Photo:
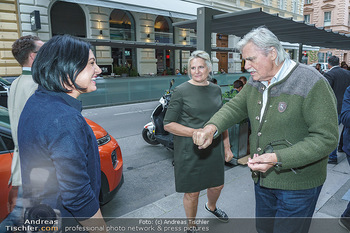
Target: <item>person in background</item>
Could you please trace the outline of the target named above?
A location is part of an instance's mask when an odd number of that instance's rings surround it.
[[[315,67],[317,71],[318,70],[321,74],[325,74],[324,73],[321,68],[321,64],[319,63],[317,63]]]
[[[233,86],[234,90],[238,93],[241,91],[244,85],[242,81],[240,80],[236,80],[235,82],[234,80]]]
[[[225,70],[222,68],[221,68],[219,73],[222,74],[226,74]]]
[[[204,123],[220,108],[222,104],[221,91],[220,87],[208,81],[212,67],[209,54],[204,51],[194,51],[187,62],[190,69],[190,80],[180,85],[174,89],[164,120],[164,129],[174,135],[174,159],[175,181],[176,191],[184,194],[183,202],[186,215],[188,219],[189,232],[196,232],[196,225],[194,222],[197,212],[199,194],[201,190],[207,189],[207,193],[208,201],[205,205],[205,209],[223,222],[227,222],[228,218],[227,214],[215,205],[219,197],[224,184],[224,163],[230,161],[233,156],[230,148],[230,144],[227,131],[225,131],[216,139],[211,147],[205,150],[199,150],[194,146],[191,138],[193,133],[199,128],[203,127]]]
[[[183,73],[185,74],[183,75],[188,75],[188,72],[186,68],[185,68]]]
[[[339,116],[341,112],[341,111],[344,94],[346,89],[350,84],[350,71],[343,69],[339,66],[339,58],[336,56],[332,56],[328,58],[328,67],[330,70],[324,74],[324,76],[328,81],[330,85],[333,90],[337,100],[337,112]],[[338,163],[337,158],[337,147],[335,150],[330,153],[328,163],[332,164],[336,164]],[[341,149],[342,148],[343,140],[342,136],[343,132],[342,128],[341,131],[339,142],[339,146],[337,146]],[[340,129],[344,126],[340,125]]]
[[[349,164],[350,166],[350,87],[347,87],[347,88],[344,95],[340,117],[340,122],[344,125],[343,136],[343,148],[342,148],[346,155]],[[341,216],[338,223],[348,231],[350,232],[350,202],[349,202],[346,209],[345,210]]]
[[[175,75],[183,75],[181,74],[179,69],[176,69],[175,71]]]
[[[95,226],[103,232],[107,229],[100,210],[99,199],[101,180],[100,160],[97,142],[92,130],[81,114],[82,104],[77,98],[81,94],[96,91],[96,84],[94,80],[101,73],[101,69],[97,66],[95,57],[91,49],[90,44],[68,35],[53,37],[41,47],[33,64],[32,74],[34,80],[38,85],[38,89],[28,100],[21,114],[18,127],[18,140],[23,186],[23,198],[27,200],[27,209],[33,211],[44,205],[59,212],[64,225],[69,221],[73,221],[73,227],[78,223],[85,227]]]
[[[340,67],[346,70],[349,70],[349,68],[345,61],[342,61]]]
[[[244,76],[240,76],[239,80],[242,81],[243,85],[244,86],[247,82],[247,78]]]
[[[8,107],[11,130],[14,145],[14,149],[11,167],[11,176],[9,182],[12,186],[8,198],[8,210],[11,214],[0,224],[0,231],[4,230],[6,232],[5,226],[17,225],[22,213],[22,184],[20,162],[18,147],[17,132],[18,123],[20,115],[25,104],[28,99],[35,91],[38,85],[32,80],[31,69],[32,65],[37,53],[43,44],[39,37],[30,35],[20,37],[12,44],[12,53],[15,58],[22,68],[22,74],[12,82],[8,99]]]
[[[248,117],[251,125],[250,146],[251,158],[248,159],[248,165],[251,170],[255,188],[256,218],[256,228],[259,233],[275,232],[292,233],[307,233],[311,224],[311,220],[322,186],[326,179],[328,154],[336,147],[338,136],[338,126],[336,106],[336,99],[326,79],[314,68],[292,61],[278,39],[270,30],[263,26],[252,30],[238,42],[237,46],[245,60],[245,67],[252,77],[238,95],[223,106],[206,124],[204,128],[193,132],[193,142],[201,149],[207,148],[217,136],[230,127]]]

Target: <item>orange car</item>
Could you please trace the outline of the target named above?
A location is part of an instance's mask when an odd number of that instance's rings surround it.
[[[121,150],[116,140],[105,131],[101,126],[90,120],[85,118],[92,129],[98,142],[101,166],[101,180],[100,203],[102,205],[106,203],[112,199],[114,195],[119,189],[123,183],[123,162]],[[11,135],[8,113],[7,108],[0,107],[0,222],[8,215],[7,206],[8,195],[11,187],[8,186],[8,181],[10,177],[11,171],[12,154],[14,147]]]

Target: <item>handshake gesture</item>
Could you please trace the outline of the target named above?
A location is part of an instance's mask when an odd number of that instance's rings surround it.
[[[268,170],[274,166],[281,163],[277,162],[277,157],[275,153],[266,153],[261,155],[255,154],[254,154],[253,158],[249,158],[248,161],[248,167],[254,171],[266,172]],[[214,135],[217,131],[217,129],[215,125],[209,124],[202,129],[198,129],[194,130],[192,137],[194,144],[196,144],[197,145],[199,149],[204,149],[211,145]]]
[[[215,125],[207,125],[202,129],[198,129],[194,130],[192,137],[194,144],[196,144],[197,145],[199,149],[204,149],[208,147],[212,143],[215,132],[216,134],[217,129]]]

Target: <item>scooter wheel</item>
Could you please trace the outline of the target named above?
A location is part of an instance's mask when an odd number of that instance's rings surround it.
[[[159,143],[154,136],[154,134],[151,134],[147,129],[143,129],[142,134],[143,139],[148,143],[152,145],[156,145],[159,144]]]

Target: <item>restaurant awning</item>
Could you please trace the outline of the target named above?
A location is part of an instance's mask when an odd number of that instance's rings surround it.
[[[263,12],[261,8],[253,9],[230,13],[225,13],[212,16],[211,27],[211,32],[229,35],[234,35],[241,37],[248,33],[252,29],[264,25],[276,35],[279,39],[281,41],[328,48],[335,48],[339,49],[350,50],[350,34],[339,33],[322,27],[315,27],[315,25],[306,24],[302,21],[294,21],[293,18],[283,18],[276,14],[271,14]],[[180,22],[173,23],[174,27],[197,29],[197,20],[189,20]]]

